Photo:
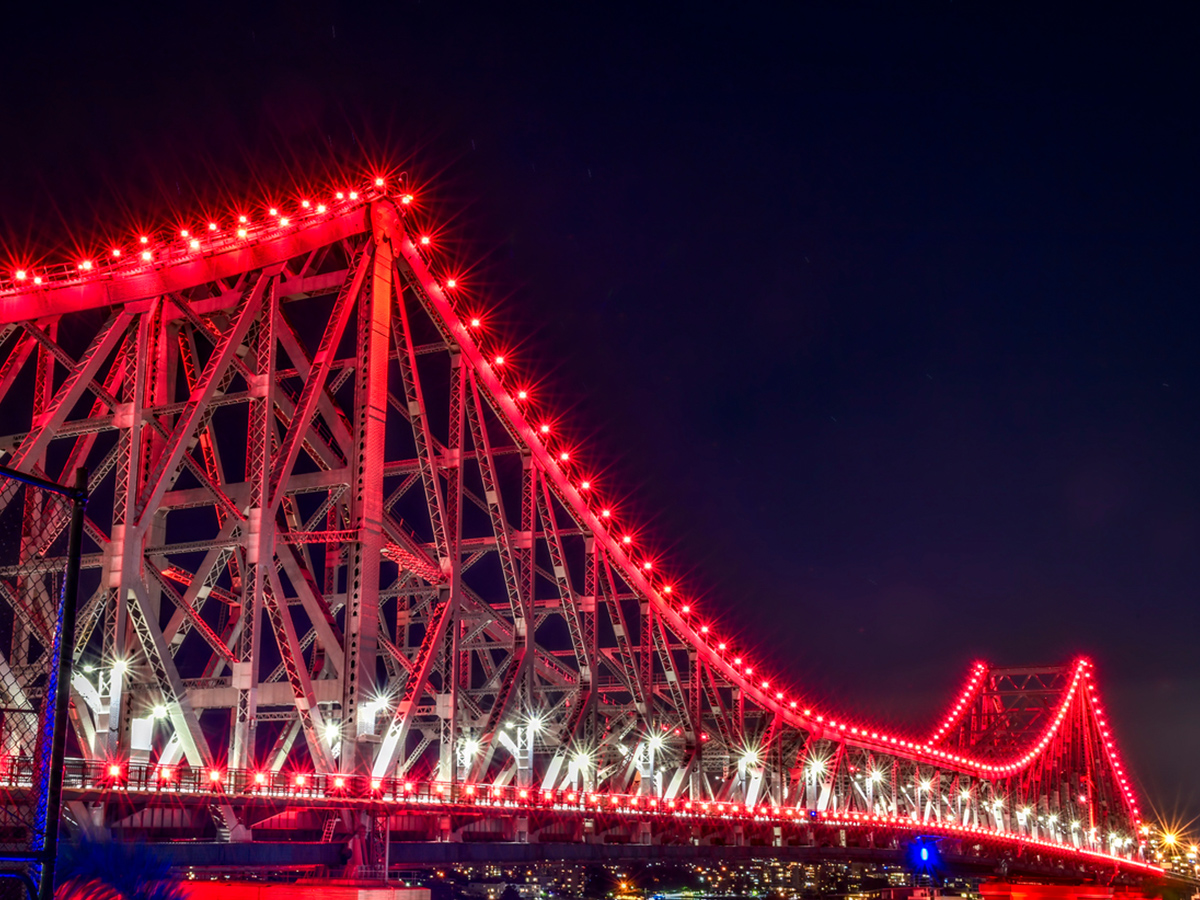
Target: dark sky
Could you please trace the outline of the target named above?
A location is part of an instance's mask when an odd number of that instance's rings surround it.
[[[61,245],[228,197],[257,196],[309,177],[386,158],[416,177],[453,253],[513,340],[512,361],[538,379],[580,449],[703,606],[810,695],[893,722],[927,727],[977,657],[1003,664],[1056,662],[1091,653],[1131,765],[1156,809],[1200,816],[1200,661],[1197,657],[1200,428],[1197,75],[1198,22],[1186,5],[1129,4],[1117,15],[1082,4],[769,4],[748,13],[743,5],[583,4],[340,3],[300,0],[244,12],[239,3],[30,5],[8,11],[0,63],[0,229],[9,248]]]

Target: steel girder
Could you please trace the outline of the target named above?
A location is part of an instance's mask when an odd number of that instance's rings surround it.
[[[434,274],[398,203],[378,192],[286,229],[163,267],[36,291],[0,291],[0,445],[8,465],[55,478],[84,463],[93,471],[73,714],[79,755],[244,770],[337,772],[588,790],[986,825],[1107,852],[1136,853],[1137,809],[1092,690],[1090,665],[978,675],[935,736],[917,742],[801,708],[710,641],[694,614],[652,583],[535,427]],[[26,569],[0,572],[0,592],[23,642],[45,640],[46,624],[21,596]],[[23,526],[43,572],[62,567],[49,551],[66,522],[58,514]],[[231,808],[213,810],[219,833],[240,834]]]

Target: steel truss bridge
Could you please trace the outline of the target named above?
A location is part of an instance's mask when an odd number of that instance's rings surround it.
[[[73,681],[65,815],[76,829],[157,840],[346,842],[357,866],[379,865],[381,836],[407,841],[900,848],[915,835],[938,835],[956,855],[1086,877],[1149,877],[1136,802],[1085,659],[1047,668],[997,668],[978,663],[934,732],[908,736],[826,709],[762,676],[672,584],[597,498],[556,421],[504,358],[430,235],[419,199],[380,179],[162,237],[133,238],[125,251],[0,277],[0,462],[26,473],[66,482],[86,465],[90,490]],[[19,519],[19,564],[0,570],[1,678],[9,723],[39,702],[38,660],[54,635],[53,587],[64,568],[65,509],[27,500]],[[33,781],[31,752],[3,733],[0,785],[6,803],[18,803]],[[0,516],[15,496],[12,485],[0,485]]]

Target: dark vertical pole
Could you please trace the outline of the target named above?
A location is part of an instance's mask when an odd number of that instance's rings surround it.
[[[70,680],[76,629],[77,597],[85,507],[87,499],[87,469],[77,468],[74,488],[71,493],[72,511],[69,527],[67,565],[60,604],[60,626],[52,674],[54,691],[51,747],[46,802],[47,809],[38,900],[54,900],[54,870],[57,854]]]

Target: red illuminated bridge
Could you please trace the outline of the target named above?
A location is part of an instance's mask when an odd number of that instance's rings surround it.
[[[0,275],[0,462],[24,472],[68,483],[79,465],[90,472],[66,785],[66,816],[74,828],[154,841],[228,842],[230,857],[301,841],[349,847],[351,866],[378,867],[389,836],[392,860],[514,858],[513,853],[619,857],[654,845],[660,857],[751,848],[809,858],[896,858],[916,835],[937,838],[942,855],[979,867],[1081,878],[1152,877],[1159,870],[1143,861],[1138,806],[1085,659],[1050,668],[1000,669],[978,663],[932,734],[903,734],[826,707],[763,672],[672,585],[581,468],[561,422],[505,359],[468,284],[442,262],[429,213],[400,185],[378,179],[156,234],[139,235],[61,266],[15,268]],[[33,761],[21,734],[41,706],[40,666],[56,625],[51,597],[63,570],[67,509],[54,498],[14,502],[16,484],[0,481],[0,536],[21,546],[0,573],[0,702],[0,790],[8,805],[28,801]]]

